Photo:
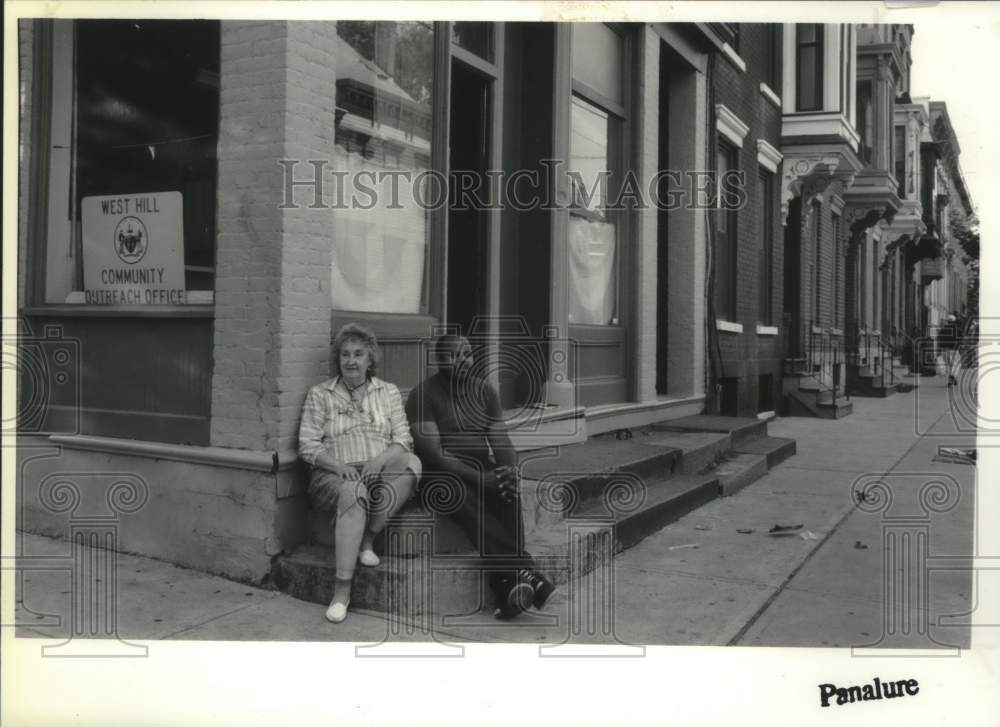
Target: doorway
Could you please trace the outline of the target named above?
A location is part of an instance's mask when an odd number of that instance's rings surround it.
[[[449,146],[450,151],[447,274],[447,322],[459,325],[464,333],[468,334],[470,325],[477,316],[487,313],[488,212],[484,208],[488,200],[488,189],[486,185],[490,151],[491,88],[493,81],[457,59],[453,57],[450,89]]]
[[[801,294],[801,211],[802,207],[801,198],[796,197],[790,203],[784,233],[784,308],[787,319],[788,347],[786,355],[793,358],[802,356]]]

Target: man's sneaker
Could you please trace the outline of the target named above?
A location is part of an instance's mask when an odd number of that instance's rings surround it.
[[[496,609],[494,615],[500,620],[508,620],[527,610],[532,605],[535,594],[531,583],[519,574],[518,579],[511,584],[502,603]]]
[[[518,574],[520,580],[531,585],[533,593],[532,605],[539,610],[543,608],[548,599],[555,590],[555,585],[539,573],[528,569],[521,569]]]

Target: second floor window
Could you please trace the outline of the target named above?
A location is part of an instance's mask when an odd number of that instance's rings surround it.
[[[905,158],[906,154],[905,143],[905,126],[896,126],[894,129],[894,175],[897,182],[898,192],[900,196],[905,196]]]
[[[857,84],[857,99],[855,127],[860,137],[859,152],[862,162],[869,164],[873,163],[874,138],[873,82],[869,80],[860,80]]]
[[[719,176],[718,203],[715,248],[714,304],[716,317],[732,321],[736,320],[736,276],[737,232],[738,213],[736,208],[727,204],[732,190],[725,186],[731,183],[732,178],[727,176],[727,172],[739,171],[738,148],[726,142],[720,141],[717,148],[717,172]]]
[[[821,111],[823,104],[823,24],[797,24],[796,29],[796,111]]]

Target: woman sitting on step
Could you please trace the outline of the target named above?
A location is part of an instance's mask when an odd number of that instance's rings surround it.
[[[299,455],[309,466],[309,496],[314,506],[332,515],[335,528],[335,556],[336,578],[333,597],[325,616],[336,624],[346,619],[356,561],[367,567],[376,567],[380,560],[373,550],[374,538],[385,526],[387,518],[395,513],[410,497],[422,471],[420,460],[412,453],[413,443],[398,387],[374,376],[380,352],[374,334],[366,328],[352,323],[342,327],[335,337],[333,348],[336,377],[310,388],[304,405],[299,432]]]

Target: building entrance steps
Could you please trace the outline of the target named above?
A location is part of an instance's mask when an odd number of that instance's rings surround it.
[[[606,560],[720,495],[720,477],[712,475],[680,475],[649,482],[639,492],[580,503],[563,518],[548,512],[525,517],[525,549],[533,555],[537,568],[558,585],[588,574]],[[466,539],[463,548],[453,552],[454,541],[441,548],[440,537],[450,540],[455,537],[454,525],[444,516],[422,518],[411,510],[393,522],[378,568],[356,568],[351,602],[355,607],[377,610],[403,609],[406,614],[471,612],[490,604],[485,575],[493,567],[490,558],[481,556]],[[272,574],[276,586],[294,597],[318,603],[329,602],[335,577],[334,550],[330,545],[311,544],[299,547],[292,555],[277,557]]]
[[[767,436],[767,422],[751,418],[692,416],[655,424],[630,432],[627,440],[605,433],[583,443],[519,454],[522,470],[521,502],[525,547],[540,561],[540,568],[559,584],[592,571],[603,559],[628,548],[687,513],[716,498],[734,493],[795,452],[795,440]],[[485,578],[479,578],[489,562],[427,494],[426,486],[402,509],[384,546],[382,564],[375,569],[357,567],[352,602],[359,607],[381,610],[396,608],[405,595],[410,612],[454,612],[486,603]],[[333,527],[326,515],[310,512],[308,544],[275,559],[272,578],[279,588],[299,598],[320,603],[330,600],[334,576]]]

